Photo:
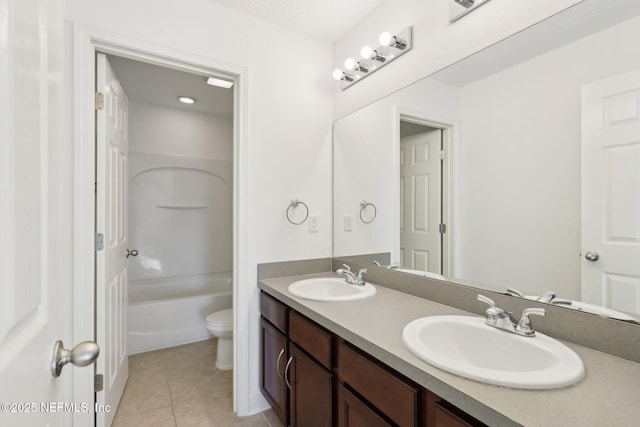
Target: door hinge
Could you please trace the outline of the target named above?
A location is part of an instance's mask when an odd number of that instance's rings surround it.
[[[103,391],[104,387],[104,375],[102,374],[96,374],[94,377],[94,392],[98,392]]]
[[[445,150],[440,150],[439,153],[439,159],[441,160],[445,160],[447,156]]]
[[[104,248],[104,235],[101,233],[96,233],[95,236],[95,251],[102,251]]]
[[[95,109],[98,110],[103,110],[104,108],[104,94],[100,92],[96,92],[95,95]]]
[[[446,232],[446,224],[439,224],[439,233],[441,234],[445,234]]]

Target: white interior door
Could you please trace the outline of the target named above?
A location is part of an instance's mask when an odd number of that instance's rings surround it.
[[[0,0],[0,404],[0,426],[62,426],[71,415],[69,409],[56,406],[58,402],[72,404],[72,377],[75,369],[68,365],[56,379],[51,374],[51,362],[54,342],[59,339],[64,341],[66,348],[73,347],[71,332],[71,261],[72,243],[69,237],[72,207],[70,196],[71,171],[68,162],[70,146],[63,136],[62,94],[60,77],[63,57],[63,27],[62,2],[58,0]],[[93,396],[89,394],[86,401],[77,403],[91,411]]]
[[[128,378],[127,333],[127,270],[128,200],[127,163],[128,159],[128,100],[106,56],[98,52],[96,60],[96,76],[97,92],[103,93],[104,99],[103,109],[97,109],[96,120],[96,175],[97,188],[96,203],[96,232],[104,235],[104,250],[96,251],[96,339],[102,350],[102,357],[98,359],[97,372],[104,375],[104,390],[96,395],[97,404],[111,406],[112,410],[97,413],[97,427],[110,426]]]
[[[582,300],[625,312],[640,313],[640,70],[587,85],[582,88]]]
[[[442,132],[439,128],[422,133],[402,138],[400,142],[400,264],[402,268],[426,271],[441,274],[441,236],[439,228],[441,221],[441,161],[439,155],[441,148]]]

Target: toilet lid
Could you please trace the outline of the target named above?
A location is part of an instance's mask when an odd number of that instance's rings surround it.
[[[207,324],[229,324],[229,325],[233,323],[233,309],[226,309],[208,315],[206,318]]]

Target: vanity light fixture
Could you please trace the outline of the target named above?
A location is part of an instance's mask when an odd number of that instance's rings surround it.
[[[225,88],[231,88],[235,82],[231,81],[225,80],[212,77],[207,78],[207,84],[214,86]]]
[[[346,73],[339,69],[335,69],[333,73],[333,78],[336,80],[340,81],[353,82],[355,78],[351,75]]]
[[[359,61],[357,61],[352,58],[348,58],[345,62],[344,66],[347,70],[352,71],[360,71],[364,73],[368,72],[369,68],[364,65]]]
[[[449,0],[450,4],[450,18],[449,22],[452,23],[476,9],[481,6],[487,3],[490,0]]]
[[[384,32],[380,35],[379,40],[380,44],[384,46],[388,46],[403,50],[407,47],[407,43],[405,40],[400,39],[396,36],[390,35],[392,34],[388,32]]]
[[[386,57],[379,52],[378,50],[374,50],[370,47],[368,46],[364,46],[361,50],[361,57],[364,59],[368,59],[381,62],[385,62],[386,61]]]
[[[186,96],[178,96],[179,97],[177,99],[181,102],[187,104],[194,104],[196,101],[196,99],[192,97]]]
[[[369,46],[364,46],[361,50],[360,55],[362,59],[358,61],[352,58],[348,58],[344,64],[345,71],[338,69],[334,70],[333,75],[335,80],[341,81],[341,88],[343,90],[391,62],[412,48],[412,27],[407,27],[402,31],[394,35],[388,32],[383,32],[379,38],[380,45],[375,49]]]
[[[453,0],[457,3],[466,8],[469,8],[473,6],[475,2],[475,0]]]

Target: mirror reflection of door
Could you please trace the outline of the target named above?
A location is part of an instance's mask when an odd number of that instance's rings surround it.
[[[441,274],[443,270],[442,259],[442,236],[440,228],[442,221],[442,160],[440,155],[442,148],[442,130],[416,123],[400,121],[400,240],[399,267],[403,269],[418,270]]]
[[[640,69],[625,74],[609,78],[583,86],[582,91],[582,283],[582,301],[624,312],[640,314],[640,84]],[[605,313],[614,317],[620,317],[620,313]]]

